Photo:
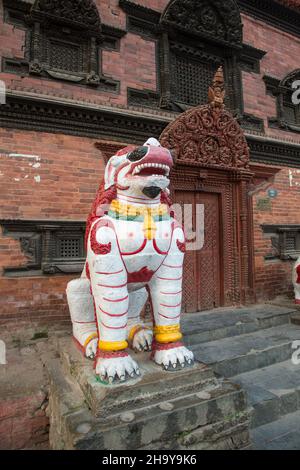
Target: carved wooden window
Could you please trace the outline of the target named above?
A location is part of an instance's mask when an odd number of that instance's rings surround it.
[[[207,62],[195,59],[192,55],[181,55],[180,53],[176,53],[176,45],[171,46],[170,62],[171,64],[171,76],[173,77],[171,81],[171,95],[176,102],[193,106],[207,102],[207,93],[219,64],[216,59],[215,61],[212,60]]]
[[[300,69],[297,69],[289,74],[281,81],[273,77],[265,76],[264,79],[267,88],[267,92],[276,98],[277,110],[277,117],[269,117],[269,125],[272,127],[279,127],[291,131],[300,132],[300,105],[293,104],[292,96],[295,90],[292,87],[293,82],[300,80]]]
[[[220,0],[200,0],[196,3],[192,0],[171,0],[161,17],[160,24],[163,33],[160,46],[161,70],[161,106],[178,110],[206,103],[209,86],[218,67],[223,64],[227,85],[228,106],[235,112],[241,109],[241,79],[236,60],[242,47],[242,25],[239,11],[235,2],[231,0],[225,2]]]
[[[29,72],[33,74],[50,76],[54,78],[95,85],[100,84],[99,65],[99,45],[102,39],[101,32],[101,23],[97,8],[92,0],[68,0],[67,2],[54,0],[36,0],[30,12],[28,20],[31,26],[29,54]]]
[[[264,257],[267,259],[274,259],[279,258],[283,260],[293,260],[297,259],[300,255],[300,225],[263,225],[262,228],[265,235],[271,237],[272,246],[272,250]]]
[[[20,266],[16,266],[4,267],[4,275],[9,276],[19,276],[49,274],[62,273],[81,273],[85,262],[85,249],[84,244],[85,226],[85,222],[49,221],[24,221],[2,220],[0,224],[3,228],[4,236],[11,237],[20,241],[20,245],[21,249],[27,258],[27,262]]]

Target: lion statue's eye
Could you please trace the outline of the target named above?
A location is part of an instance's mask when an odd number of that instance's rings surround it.
[[[131,152],[129,154],[126,158],[132,162],[135,162],[140,160],[148,154],[149,148],[150,147],[142,146]]]

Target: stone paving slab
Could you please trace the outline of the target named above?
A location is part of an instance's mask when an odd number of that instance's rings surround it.
[[[231,377],[238,374],[287,360],[291,357],[292,351],[291,345],[293,341],[300,339],[300,327],[290,324],[274,327],[231,338],[226,338],[219,340],[205,343],[192,347],[197,359],[213,367],[216,372],[226,377]]]
[[[291,360],[280,363],[271,365],[271,366],[241,374],[232,378],[233,382],[240,384],[247,393],[248,402],[254,409],[252,425],[253,427],[261,425],[278,419],[282,416],[300,409],[300,365],[294,365]]]
[[[257,331],[261,329],[286,324],[290,322],[290,317],[294,311],[292,308],[279,307],[271,305],[257,305],[259,306],[237,308],[233,309],[229,308],[216,309],[206,312],[184,315],[182,319],[182,329],[185,336],[186,345],[191,345],[218,340],[223,338],[237,336]]]
[[[252,430],[251,434],[254,449],[259,450],[300,450],[300,410],[284,416],[280,419],[271,423],[264,425]]]

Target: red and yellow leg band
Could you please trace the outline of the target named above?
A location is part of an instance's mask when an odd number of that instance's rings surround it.
[[[98,345],[98,349],[101,351],[108,351],[106,352],[115,351],[121,351],[127,348],[129,346],[128,345],[127,341],[103,341],[99,340]]]
[[[157,343],[161,343],[163,344],[176,342],[181,340],[182,338],[182,334],[180,331],[180,325],[178,324],[176,325],[161,326],[159,325],[155,326],[154,331],[155,339]]]

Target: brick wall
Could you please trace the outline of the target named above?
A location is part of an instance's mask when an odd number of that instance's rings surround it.
[[[243,80],[245,112],[253,114],[258,117],[264,119],[266,135],[275,138],[290,141],[300,142],[300,134],[277,129],[268,128],[268,117],[276,117],[276,99],[266,95],[266,88],[263,79],[265,74],[282,80],[290,71],[299,68],[300,46],[300,39],[255,19],[243,15],[244,35],[244,42],[267,52],[261,63],[261,74],[243,73]],[[259,199],[268,197],[266,190],[259,191],[254,197],[253,203],[254,211],[254,232],[256,289],[257,301],[271,299],[278,295],[292,293],[292,284],[291,280],[292,262],[279,260],[265,261],[265,256],[272,251],[270,238],[264,236],[260,224],[300,224],[300,215],[298,210],[300,203],[300,187],[297,183],[298,175],[297,170],[290,168],[280,170],[271,186],[278,191],[278,196],[271,200],[271,209],[269,213],[258,210],[257,203]],[[290,174],[294,175],[294,179],[291,184]]]
[[[265,256],[273,252],[271,240],[270,236],[264,235],[261,226],[263,224],[300,224],[300,214],[299,210],[300,198],[300,170],[284,168],[276,175],[274,182],[270,187],[277,189],[278,193],[277,197],[273,198],[269,198],[270,206],[267,211],[259,209],[259,200],[268,198],[268,189],[266,188],[259,191],[253,196],[254,218],[254,236],[256,279],[256,289],[257,301],[271,299],[278,295],[287,294],[292,293],[292,261],[282,261],[278,259],[274,260],[266,261]]]
[[[260,118],[264,119],[266,132],[268,136],[284,139],[291,139],[300,143],[300,134],[293,132],[287,132],[283,130],[269,128],[267,121],[268,117],[276,117],[276,99],[266,95],[266,87],[263,78],[264,74],[281,80],[290,72],[299,68],[300,64],[300,39],[257,20],[243,15],[244,35],[244,42],[257,48],[268,52],[261,61],[261,74],[249,73],[243,73],[243,83],[245,112],[252,114]]]
[[[16,131],[0,129],[0,218],[11,219],[72,220],[85,220],[92,204],[103,173],[103,160],[100,151],[95,148],[94,140],[54,134]],[[44,276],[28,278],[12,278],[0,277],[0,320],[2,331],[4,327],[11,328],[12,324],[18,325],[19,320],[30,322],[64,323],[68,317],[65,298],[65,288],[67,283],[73,276]],[[0,234],[0,268],[26,264],[26,258],[21,250],[19,241]],[[28,156],[12,158],[11,153]]]

